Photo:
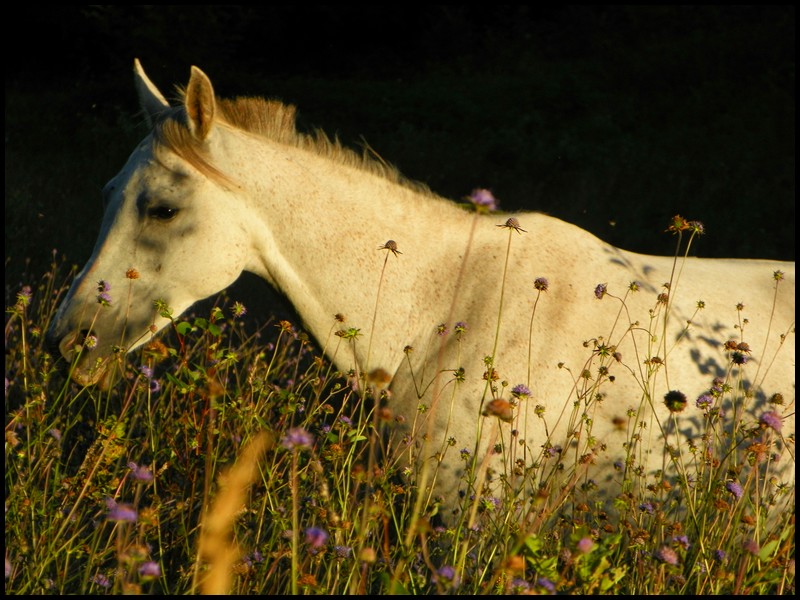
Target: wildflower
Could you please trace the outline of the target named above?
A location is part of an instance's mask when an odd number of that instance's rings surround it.
[[[529,388],[523,384],[518,384],[512,388],[511,392],[514,397],[519,399],[524,398],[530,397],[531,393]]]
[[[549,287],[549,283],[547,279],[543,277],[539,277],[534,280],[534,287],[536,290],[546,292]]]
[[[134,268],[130,268],[126,271],[125,275],[127,279],[131,279],[134,280],[139,278],[140,276],[139,271]]]
[[[104,280],[99,280],[97,286],[98,294],[97,301],[104,306],[108,306],[112,303],[112,299],[109,293],[111,288],[110,284]]]
[[[594,291],[594,294],[597,299],[600,300],[606,295],[607,291],[607,283],[602,283],[597,285]]]
[[[714,398],[709,394],[703,394],[697,398],[696,403],[697,407],[703,410],[708,410],[714,403]]]
[[[457,584],[457,575],[456,571],[454,567],[449,565],[444,565],[437,570],[436,575],[436,581],[441,580],[440,579],[453,584]]]
[[[492,192],[487,189],[478,188],[474,190],[468,198],[468,199],[475,207],[479,212],[489,212],[497,210],[497,205],[498,203]]]
[[[677,413],[683,411],[687,403],[686,395],[681,392],[676,390],[667,392],[664,397],[664,402],[671,413]]]
[[[467,330],[467,324],[464,322],[460,321],[455,323],[454,328],[454,332],[459,339]]]
[[[51,428],[48,432],[55,440],[60,442],[62,438],[62,435],[60,430],[55,428]]]
[[[647,513],[651,515],[654,513],[654,507],[652,503],[648,502],[644,502],[639,505],[639,509],[642,511]]]
[[[389,240],[383,245],[378,247],[379,250],[385,249],[390,251],[396,256],[403,253],[398,250],[397,243],[393,240]]]
[[[629,290],[632,292],[637,292],[641,289],[639,283],[635,281],[631,281],[629,285]]]
[[[734,481],[728,481],[725,486],[728,492],[730,492],[738,501],[742,497],[743,493],[743,488],[738,482]]]
[[[713,555],[715,560],[720,563],[724,563],[727,558],[727,553],[723,550],[719,549],[714,551]]]
[[[138,518],[138,513],[134,508],[126,504],[119,504],[109,497],[106,501],[106,505],[108,509],[107,519],[110,521],[121,522],[136,522]]]
[[[500,398],[497,398],[490,401],[483,410],[483,416],[497,416],[501,421],[510,422],[513,420],[513,405],[507,401]]]
[[[339,418],[339,421],[344,424],[348,426],[352,426],[352,421],[349,417],[345,415],[341,415]]]
[[[676,552],[671,548],[667,546],[664,546],[654,553],[655,558],[664,563],[672,565],[678,565],[678,556]]]
[[[690,229],[690,226],[686,219],[679,215],[675,215],[672,220],[666,231],[675,233],[689,229]]]
[[[32,296],[32,292],[31,287],[26,285],[21,288],[17,295],[17,307],[23,308],[29,305]]]
[[[158,380],[156,379],[152,379],[149,383],[149,391],[151,394],[155,394],[159,392],[161,388],[161,386]]]
[[[681,546],[684,550],[688,550],[690,543],[687,535],[680,535],[678,536],[674,536],[672,540],[675,543]]]
[[[471,454],[470,450],[465,448],[461,449],[459,453],[462,460],[467,460],[470,458]]]
[[[510,229],[514,229],[518,233],[527,232],[526,230],[522,229],[519,222],[517,218],[512,217],[507,219],[505,223],[501,225],[497,225],[497,227],[501,227]]]
[[[443,336],[449,333],[449,329],[448,329],[446,324],[442,323],[443,324],[439,324],[436,328],[436,332],[438,336]]]
[[[314,441],[313,436],[304,429],[299,427],[289,429],[282,441],[283,446],[288,449],[311,448]]]
[[[748,360],[748,356],[742,352],[737,350],[738,351],[733,352],[731,356],[731,361],[735,364],[740,366],[745,364]]]
[[[536,579],[535,585],[539,586],[547,590],[548,592],[553,593],[555,592],[555,585],[552,581],[544,577],[540,577]]]
[[[770,411],[762,414],[759,419],[759,423],[763,426],[773,429],[776,433],[780,433],[782,428],[782,420],[780,415],[775,411]]]
[[[111,582],[106,575],[101,573],[96,573],[92,580],[92,583],[106,589],[111,587]]]
[[[530,590],[530,584],[524,579],[518,577],[511,580],[511,592],[517,594],[521,594],[529,590]]]
[[[758,555],[760,551],[760,547],[757,541],[751,539],[747,539],[742,544],[742,548],[747,552],[753,555]]]
[[[85,336],[83,343],[83,347],[88,350],[94,349],[97,345],[99,339],[94,335],[90,334]]]
[[[153,480],[153,475],[150,469],[146,467],[142,467],[138,466],[135,462],[129,462],[128,466],[132,473],[134,479],[145,482]]]
[[[324,546],[328,539],[328,533],[323,529],[315,527],[310,527],[305,530],[305,539],[307,544],[314,549],[318,549]]]
[[[156,562],[152,561],[147,561],[140,566],[138,570],[139,574],[144,577],[160,577],[161,573],[160,565]]]
[[[246,315],[247,311],[246,307],[240,302],[236,301],[231,308],[231,311],[234,316],[238,318]]]
[[[347,546],[338,545],[334,547],[334,552],[337,558],[349,558],[352,554],[352,548]]]
[[[151,367],[147,365],[141,365],[139,369],[140,373],[146,378],[149,380],[152,379],[153,373],[153,371]]]
[[[702,222],[695,220],[688,222],[688,225],[694,234],[699,235],[703,235],[705,232],[704,226]]]
[[[594,542],[591,538],[587,537],[583,537],[578,541],[576,545],[576,549],[582,554],[588,554],[592,550],[594,546]]]

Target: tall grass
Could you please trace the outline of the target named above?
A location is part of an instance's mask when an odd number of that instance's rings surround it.
[[[729,378],[716,380],[703,401],[705,434],[702,447],[666,448],[682,485],[647,485],[633,466],[643,443],[634,410],[627,416],[629,465],[619,465],[626,475],[611,504],[592,501],[592,488],[578,483],[588,456],[544,448],[531,476],[547,483],[549,472],[567,473],[566,483],[525,504],[512,494],[499,498],[483,495],[480,462],[473,452],[462,450],[473,495],[465,497],[459,519],[440,521],[438,500],[417,493],[435,473],[420,473],[385,447],[398,447],[399,430],[382,373],[338,372],[326,358],[364,343],[357,328],[346,328],[332,315],[330,335],[316,347],[297,326],[285,320],[253,326],[244,307],[223,294],[207,312],[174,319],[169,333],[119,361],[120,383],[108,392],[68,382],[44,346],[43,334],[75,273],[54,256],[51,270],[20,289],[6,289],[5,588],[7,594],[160,593],[296,594],[441,593],[794,594],[794,491],[771,482],[772,456],[781,437],[779,422],[740,423],[736,411],[721,411],[722,406],[741,407],[752,399],[738,396],[736,378],[748,365],[729,370]],[[575,375],[576,394],[587,402],[568,415],[574,430],[592,426],[586,419],[591,400],[608,380]],[[614,355],[598,340],[586,369],[600,374]],[[660,333],[669,299],[655,297],[651,331]],[[486,402],[481,427],[492,427],[507,407]],[[625,298],[597,289],[621,306],[615,330],[626,330]],[[680,235],[671,292],[678,293],[683,252]],[[673,395],[675,432],[687,398]],[[500,452],[515,452],[508,440],[497,439]],[[518,226],[509,220],[509,253]],[[679,232],[692,231],[685,221],[676,222]],[[492,356],[487,357],[487,382],[491,382]],[[540,294],[547,282],[537,279]]]

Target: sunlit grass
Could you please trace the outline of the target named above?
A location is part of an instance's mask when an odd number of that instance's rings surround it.
[[[498,498],[484,494],[480,461],[470,449],[461,450],[473,494],[464,498],[458,518],[441,521],[438,500],[418,493],[437,473],[419,473],[386,448],[382,440],[398,441],[398,426],[381,373],[338,372],[298,326],[285,320],[253,326],[243,306],[223,294],[208,312],[175,319],[169,333],[119,361],[120,384],[106,392],[68,382],[44,346],[43,334],[75,273],[55,257],[51,270],[20,289],[6,289],[6,503],[5,507],[6,587],[7,594],[164,593],[294,594],[439,593],[794,594],[794,491],[771,482],[772,454],[781,435],[780,421],[764,415],[759,422],[740,422],[728,407],[741,407],[750,399],[736,396],[747,350],[732,347],[730,376],[711,383],[706,399],[696,401],[705,418],[703,444],[667,450],[680,485],[650,485],[633,466],[641,446],[635,409],[627,417],[629,464],[619,465],[623,483],[611,503],[592,502],[591,487],[581,477],[592,449],[573,453],[550,447],[534,449],[539,457],[522,476],[540,482],[541,495],[529,503],[512,492]],[[574,373],[578,399],[569,416],[572,429],[591,427],[583,417],[604,384],[603,368],[616,357],[597,339],[585,371],[598,374],[591,378]],[[318,341],[329,356],[371,343],[332,315],[329,339]],[[508,406],[486,402],[481,427],[509,417]],[[687,399],[679,394],[648,400],[670,403],[676,432]],[[620,304],[620,329],[625,330],[625,296],[598,287],[594,294]],[[651,332],[664,325],[657,316],[668,309],[664,298],[654,296]],[[521,410],[533,410],[524,385],[509,392]],[[462,335],[462,323],[430,335]],[[517,451],[500,436],[496,446],[503,454]],[[508,221],[508,252],[519,231]],[[678,288],[682,249],[680,241],[673,290]],[[546,294],[547,282],[539,278],[537,290]],[[691,226],[682,220],[675,225],[691,234]],[[493,367],[491,354],[486,361],[488,382]],[[558,471],[561,485],[547,485]]]

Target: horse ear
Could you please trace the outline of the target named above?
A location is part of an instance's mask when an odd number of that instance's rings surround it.
[[[185,107],[189,122],[189,127],[196,138],[201,141],[206,139],[212,127],[216,106],[213,88],[209,79],[201,70],[192,65],[190,79],[186,89],[185,98]]]
[[[140,106],[145,114],[149,126],[152,126],[154,121],[159,114],[169,107],[168,102],[144,72],[144,71],[138,58],[134,60],[134,77],[137,93],[139,98]]]

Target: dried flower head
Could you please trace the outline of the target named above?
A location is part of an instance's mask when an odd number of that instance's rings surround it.
[[[507,219],[505,223],[497,226],[498,227],[506,228],[515,230],[518,233],[527,232],[526,230],[522,229],[519,222],[517,218],[512,217]]]
[[[666,393],[664,397],[664,402],[671,413],[677,413],[683,411],[687,403],[687,398],[681,391],[673,390]]]
[[[543,277],[539,277],[534,280],[534,287],[536,290],[546,292],[549,287],[549,283],[547,279]]]
[[[513,405],[509,402],[500,398],[496,398],[487,403],[483,411],[483,416],[494,416],[505,422],[509,422],[513,421]]]
[[[606,295],[607,291],[607,283],[602,283],[597,285],[594,291],[594,296],[595,294],[596,299],[600,300]]]
[[[383,245],[378,247],[379,250],[387,250],[391,252],[396,256],[403,253],[398,250],[397,243],[393,240],[389,240]]]

